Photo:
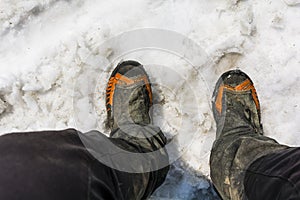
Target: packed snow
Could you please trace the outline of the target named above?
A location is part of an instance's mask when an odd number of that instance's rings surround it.
[[[282,143],[294,146],[300,146],[300,107],[299,103],[300,73],[299,63],[300,59],[300,0],[249,0],[181,0],[120,0],[116,1],[68,0],[1,0],[0,5],[0,124],[1,134],[19,131],[58,129],[73,127],[83,132],[94,129],[108,135],[109,131],[105,127],[105,87],[110,74],[117,63],[130,58],[144,64],[152,83],[154,96],[153,123],[160,127],[174,146],[170,147],[171,169],[165,182],[153,195],[152,199],[219,199],[212,186],[209,175],[209,160],[210,150],[215,137],[215,123],[211,112],[210,97],[216,81],[221,74],[230,69],[238,68],[248,73],[255,83],[261,104],[265,135],[275,138]]]

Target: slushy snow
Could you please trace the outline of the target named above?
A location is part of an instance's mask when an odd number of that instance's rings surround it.
[[[209,175],[209,160],[210,150],[215,137],[215,123],[211,112],[210,97],[218,77],[225,71],[238,68],[246,72],[254,81],[261,103],[265,135],[272,137],[282,143],[293,146],[300,146],[300,107],[299,103],[300,73],[300,23],[299,0],[255,0],[251,1],[237,0],[214,0],[210,1],[188,0],[177,1],[169,0],[130,0],[108,1],[76,0],[65,1],[51,0],[1,0],[0,5],[0,124],[1,135],[9,132],[52,129],[76,128],[82,132],[95,129],[106,134],[110,133],[103,124],[106,118],[105,103],[105,87],[110,74],[116,64],[122,60],[131,59],[136,60],[144,64],[152,82],[154,96],[153,123],[161,128],[170,141],[174,141],[177,145],[176,152],[170,152],[170,157],[174,160],[166,181],[153,195],[152,199],[219,199],[212,187]],[[140,33],[146,30],[159,30],[168,33],[171,37],[181,35],[201,47],[201,53],[192,49],[180,55],[161,49],[143,48],[121,54],[124,47],[132,45],[136,40],[123,40],[122,46],[117,41],[126,33]],[[185,59],[189,55],[191,59],[200,60],[202,64],[194,65]],[[164,45],[164,41],[154,37],[152,41],[160,41],[159,45]],[[169,42],[166,48],[173,48],[178,44],[174,41],[174,46]]]

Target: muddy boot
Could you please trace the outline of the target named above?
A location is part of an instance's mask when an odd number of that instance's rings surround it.
[[[123,126],[130,124],[135,124],[143,126],[150,124],[151,121],[149,113],[150,108],[152,105],[152,92],[150,82],[148,76],[143,67],[140,63],[133,61],[126,61],[119,64],[114,70],[111,75],[107,86],[106,93],[107,124],[108,127],[113,131]]]
[[[217,128],[216,140],[213,145],[210,159],[211,177],[215,186],[219,192],[223,199],[245,199],[243,182],[245,173],[250,164],[258,158],[267,154],[283,149],[288,147],[280,145],[273,139],[263,136],[263,130],[261,122],[260,106],[256,91],[252,81],[246,74],[239,70],[231,70],[222,75],[217,82],[213,95],[212,108]]]
[[[217,138],[224,135],[233,134],[242,130],[251,130],[256,133],[262,135],[263,131],[261,121],[260,106],[256,91],[252,81],[246,74],[239,70],[233,70],[225,73],[220,77],[216,85],[213,95],[213,100],[212,105],[214,117],[217,125]]]

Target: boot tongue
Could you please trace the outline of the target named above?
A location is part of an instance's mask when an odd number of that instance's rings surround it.
[[[116,102],[122,102],[122,104],[115,104],[114,109],[114,125],[113,130],[121,126],[131,124],[136,124],[145,125],[150,124],[150,119],[149,112],[150,106],[147,94],[145,85],[139,84],[135,84],[131,86],[127,86],[117,85],[114,98],[115,98]]]
[[[217,126],[217,137],[222,134],[223,135],[227,135],[236,133],[241,132],[254,131],[259,134],[262,134],[262,127],[260,123],[258,112],[256,108],[255,102],[253,100],[250,91],[242,92],[224,91],[225,95],[224,96],[224,111]]]
[[[147,93],[146,87],[145,85],[141,85],[137,87],[131,94],[129,102],[129,110],[130,116],[134,123],[137,124],[145,125],[150,124],[150,115],[149,117],[150,102],[149,97]]]

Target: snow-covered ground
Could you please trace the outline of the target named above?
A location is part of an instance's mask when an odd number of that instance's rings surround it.
[[[295,146],[300,145],[300,107],[299,103],[300,73],[300,0],[210,0],[120,0],[116,1],[68,0],[0,0],[0,132],[4,133],[13,131],[76,128],[82,131],[96,129],[106,134],[110,132],[103,127],[106,115],[104,103],[106,82],[115,64],[124,59],[134,59],[144,64],[153,84],[154,97],[153,120],[177,146],[176,152],[171,152],[171,157],[174,162],[165,184],[153,195],[153,199],[218,199],[209,180],[209,161],[210,149],[215,137],[215,126],[210,107],[210,98],[215,82],[222,73],[230,69],[239,68],[248,73],[255,83],[261,104],[265,135],[273,137],[282,143]]]

